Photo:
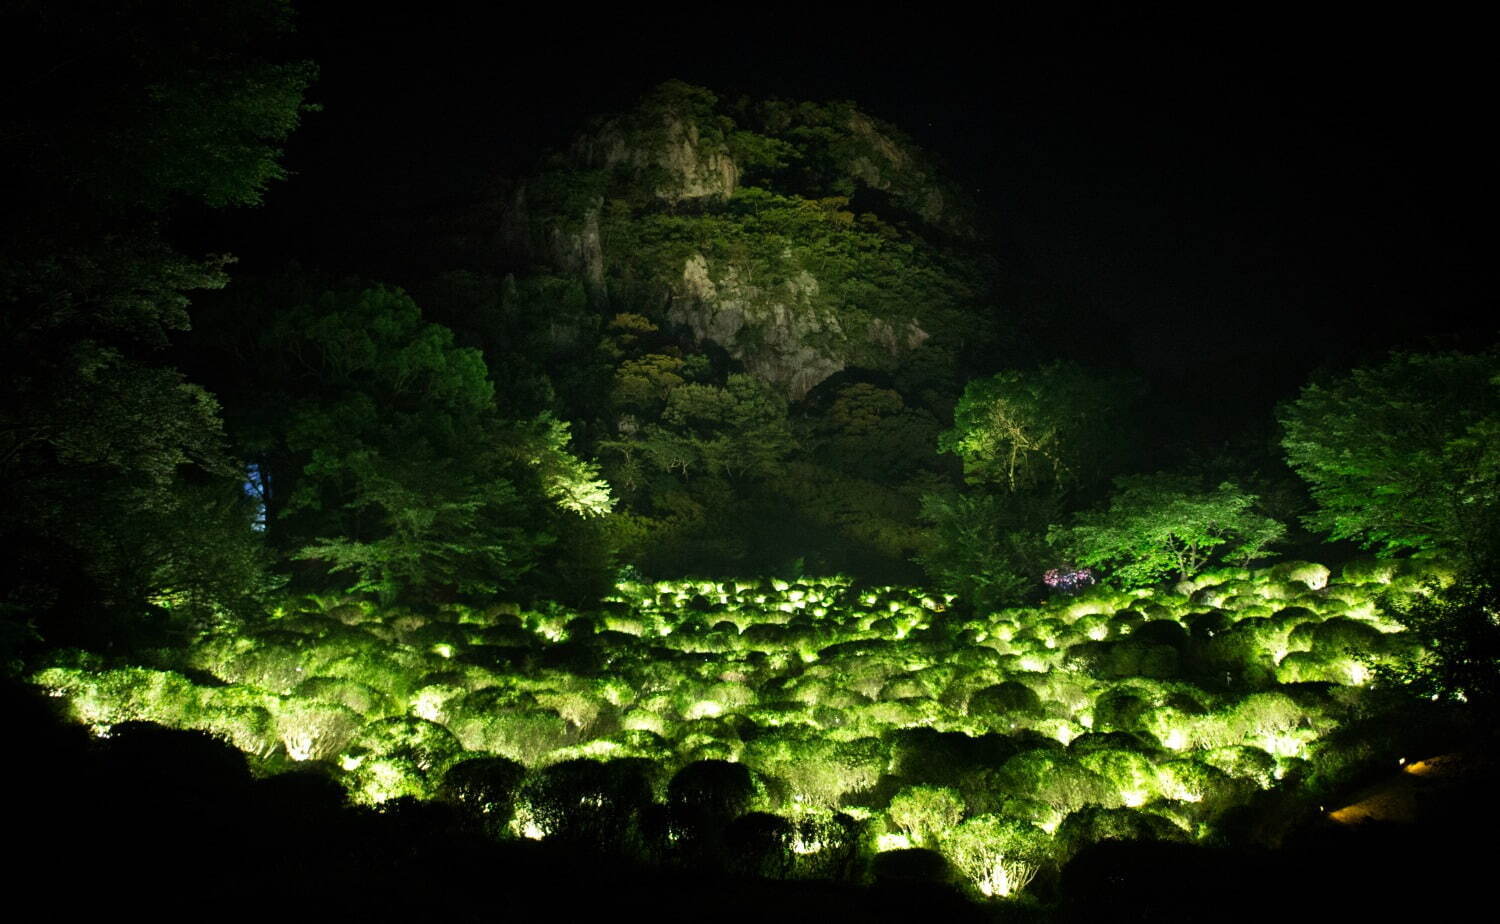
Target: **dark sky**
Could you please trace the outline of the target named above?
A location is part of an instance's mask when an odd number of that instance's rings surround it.
[[[1137,366],[1165,389],[1213,390],[1246,409],[1282,397],[1319,366],[1344,367],[1394,346],[1492,341],[1497,329],[1480,266],[1477,230],[1494,200],[1490,150],[1480,139],[1492,107],[1485,99],[1488,71],[1478,23],[1442,19],[1310,18],[1256,6],[1241,17],[1132,11],[1020,15],[987,22],[884,17],[853,11],[839,18],[747,6],[730,18],[649,16],[634,4],[604,18],[583,8],[527,10],[540,21],[499,21],[429,3],[383,18],[335,3],[306,4],[299,43],[323,70],[314,95],[325,111],[309,117],[288,151],[297,174],[231,242],[240,251],[282,247],[334,260],[369,220],[444,197],[462,198],[488,174],[515,169],[568,136],[586,115],[621,108],[653,84],[673,76],[731,95],[850,99],[901,127],[951,165],[992,218],[996,251],[1015,280],[1055,318],[1059,352]]]

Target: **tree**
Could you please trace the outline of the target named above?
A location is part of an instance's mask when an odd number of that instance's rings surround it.
[[[450,329],[423,320],[421,310],[404,290],[349,282],[312,295],[319,281],[297,277],[277,281],[218,306],[220,313],[236,316],[248,341],[236,345],[249,378],[234,395],[230,416],[237,441],[265,485],[269,536],[279,549],[297,559],[322,562],[328,573],[351,572],[353,589],[418,602],[455,595],[472,596],[513,588],[555,536],[548,521],[553,510],[575,517],[598,516],[612,507],[609,491],[595,467],[568,452],[569,427],[547,414],[528,420],[507,420],[500,412],[481,352],[456,346]]]
[[[1304,519],[1310,528],[1327,532],[1333,539],[1350,539],[1386,554],[1404,550],[1439,550],[1471,557],[1496,530],[1496,512],[1500,507],[1500,352],[1481,353],[1395,353],[1378,365],[1359,368],[1329,382],[1310,384],[1279,412],[1288,464],[1307,482],[1319,509]]]
[[[77,613],[149,614],[158,603],[192,601],[191,611],[221,608],[257,588],[246,568],[256,558],[237,466],[226,455],[216,401],[160,359],[170,335],[188,328],[189,292],[223,286],[228,256],[188,256],[170,245],[164,229],[180,208],[255,204],[270,181],[280,177],[279,148],[304,112],[303,94],[314,76],[311,63],[279,61],[266,49],[290,28],[289,6],[280,0],[242,0],[202,5],[141,1],[81,12],[72,5],[34,0],[6,6],[0,28],[26,56],[6,56],[7,102],[0,130],[0,177],[6,204],[0,230],[0,539],[28,550],[26,564],[4,578],[0,606],[14,620],[52,611],[59,623],[46,626],[53,642],[85,624]]]
[[[1055,498],[1030,494],[1000,494],[984,492],[931,493],[923,497],[921,518],[932,527],[929,545],[916,559],[939,588],[956,594],[975,606],[999,607],[1018,604],[1035,588],[1052,557],[1045,532],[1060,510]]]
[[[1052,541],[1069,549],[1080,565],[1105,566],[1115,580],[1127,586],[1146,586],[1175,574],[1180,580],[1189,578],[1214,561],[1246,562],[1259,556],[1285,533],[1283,525],[1254,511],[1257,498],[1228,481],[1209,491],[1193,478],[1166,473],[1118,478],[1107,510],[1077,515],[1071,528],[1056,527],[1048,534]]]
[[[1012,370],[969,382],[955,410],[953,428],[939,435],[939,450],[961,456],[967,482],[991,485],[1007,491],[1044,490],[1060,493],[1094,483],[1120,461],[1121,451],[1130,442],[1120,438],[1120,418],[1138,387],[1125,377],[1092,372],[1074,364],[1057,362],[1030,372]]]
[[[1386,601],[1387,608],[1423,646],[1422,654],[1414,659],[1370,658],[1378,681],[1394,685],[1423,700],[1445,700],[1465,703],[1485,717],[1493,716],[1500,705],[1500,587],[1492,564],[1487,574],[1471,571],[1446,588],[1430,587],[1427,592]]]

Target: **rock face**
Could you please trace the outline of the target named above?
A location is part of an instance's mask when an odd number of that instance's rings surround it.
[[[699,126],[682,113],[667,110],[648,115],[646,125],[623,116],[610,119],[575,141],[570,152],[572,162],[591,168],[609,170],[625,167],[638,176],[650,176],[655,182],[651,193],[664,203],[674,205],[687,200],[711,199],[725,200],[734,194],[741,173],[725,144],[704,139]]]
[[[747,371],[775,385],[790,399],[799,400],[820,382],[844,368],[845,361],[838,351],[820,348],[819,344],[840,343],[846,338],[836,313],[817,307],[819,281],[805,270],[768,288],[747,282],[733,264],[724,268],[717,282],[711,276],[708,261],[697,253],[685,262],[680,292],[672,297],[667,319],[690,328],[698,341],[708,341],[723,347],[731,357],[743,363]]]
[[[972,226],[954,192],[935,175],[935,170],[910,144],[899,141],[890,132],[862,113],[856,111],[849,114],[845,125],[862,150],[848,160],[847,169],[851,175],[870,188],[891,194],[893,198],[928,224],[960,237],[972,236]]]
[[[847,105],[764,103],[759,109],[740,105],[732,119],[711,92],[674,82],[653,90],[634,111],[597,120],[537,176],[518,186],[504,216],[507,248],[527,262],[581,280],[592,304],[601,312],[637,312],[690,331],[697,344],[713,344],[794,401],[850,365],[890,367],[929,339],[931,327],[919,313],[929,291],[895,291],[883,281],[903,279],[903,261],[927,259],[923,232],[954,241],[972,233],[962,202],[928,157],[897,131]],[[890,206],[890,216],[856,215],[850,199],[873,190],[872,202]]]

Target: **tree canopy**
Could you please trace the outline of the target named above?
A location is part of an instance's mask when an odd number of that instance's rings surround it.
[[[1350,539],[1386,554],[1404,550],[1440,550],[1465,554],[1483,545],[1494,528],[1500,496],[1500,353],[1395,353],[1377,365],[1362,367],[1326,382],[1309,384],[1278,412],[1288,464],[1306,481],[1319,508],[1305,518],[1308,525],[1337,539]]]
[[[1072,363],[1056,362],[1033,371],[1009,370],[969,382],[954,412],[954,427],[939,436],[939,450],[956,454],[963,460],[966,479],[971,483],[995,485],[1010,492],[1041,489],[1061,492],[1091,483],[1109,473],[1129,441],[1121,439],[1119,416],[1125,413],[1138,386],[1124,377],[1094,372]]]
[[[549,507],[576,516],[595,516],[612,508],[610,493],[594,466],[570,454],[568,425],[546,414],[534,419],[510,419],[501,414],[482,353],[455,344],[452,330],[425,320],[410,295],[395,287],[349,282],[316,293],[317,281],[294,280],[256,286],[218,308],[239,318],[244,342],[223,346],[253,360],[254,376],[234,393],[229,418],[239,444],[262,479],[271,541],[299,559],[323,562],[331,572],[352,572],[355,588],[391,598],[421,599],[448,594],[471,595],[513,587],[554,537],[548,530]]]
[[[1172,576],[1186,580],[1216,560],[1243,564],[1264,554],[1267,547],[1284,535],[1283,525],[1254,511],[1257,498],[1228,481],[1208,490],[1193,478],[1166,473],[1118,478],[1107,509],[1078,515],[1072,528],[1053,528],[1051,539],[1069,549],[1080,564],[1105,568],[1106,578],[1130,587],[1149,585]]]
[[[0,608],[57,616],[75,628],[89,621],[76,612],[143,612],[162,602],[198,601],[192,608],[228,606],[254,587],[257,554],[239,471],[227,451],[215,399],[162,359],[170,335],[187,329],[190,292],[224,286],[229,256],[183,253],[166,232],[182,208],[255,204],[270,182],[283,176],[280,147],[308,107],[302,99],[315,74],[311,63],[282,59],[275,45],[290,27],[289,6],[280,0],[241,0],[205,5],[137,1],[82,11],[73,5],[35,0],[7,6],[0,24],[21,54],[7,56],[7,104],[0,118],[0,177],[5,201],[0,237],[0,538],[27,551],[0,588]],[[44,625],[56,641],[63,626]]]

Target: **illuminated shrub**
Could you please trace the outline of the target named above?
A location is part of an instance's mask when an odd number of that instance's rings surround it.
[[[942,832],[958,824],[965,814],[965,802],[959,793],[951,788],[931,786],[910,786],[902,789],[892,798],[887,808],[887,814],[891,821],[905,836],[913,846],[935,846]]]
[[[1091,708],[1097,692],[1097,683],[1093,678],[1059,671],[1052,671],[1045,674],[1026,675],[1025,682],[1043,701],[1043,708],[1059,716],[1069,716]]]
[[[1174,677],[1179,673],[1180,659],[1178,650],[1172,646],[1139,641],[1133,636],[1124,640],[1114,642],[1088,643],[1100,646],[1097,658],[1088,672],[1101,679],[1120,679],[1132,677],[1145,677],[1159,679]]]
[[[1341,570],[1340,578],[1343,582],[1351,584],[1382,584],[1389,583],[1402,567],[1399,561],[1389,559],[1359,558],[1346,563]]]
[[[1166,749],[1174,751],[1227,745],[1238,740],[1225,719],[1220,716],[1185,713],[1176,707],[1164,705],[1149,710],[1141,718],[1142,729],[1153,735]]]
[[[1255,693],[1219,714],[1223,732],[1212,740],[1206,740],[1199,746],[1212,747],[1228,745],[1249,744],[1260,747],[1277,756],[1299,756],[1309,742],[1318,737],[1320,727],[1327,726],[1324,717],[1299,705],[1283,692]]]
[[[1033,825],[995,815],[978,815],[948,830],[941,840],[941,850],[970,886],[984,897],[1009,897],[1023,891],[1042,868],[1052,863],[1055,849],[1049,836]]]
[[[267,709],[257,706],[207,706],[187,715],[182,725],[188,728],[207,732],[228,742],[246,754],[263,759],[271,757],[281,746],[281,739],[274,719]]]
[[[306,678],[303,653],[295,648],[272,645],[258,645],[236,655],[223,665],[220,678],[230,682],[254,686],[267,691],[284,695],[290,693]]]
[[[783,625],[766,622],[752,625],[743,630],[739,637],[740,646],[750,650],[773,651],[790,649],[794,632]]]
[[[869,698],[855,691],[843,688],[837,679],[808,675],[802,678],[795,679],[787,693],[789,698],[812,705],[822,705],[836,708],[861,705],[871,702]]]
[[[1110,639],[1116,639],[1128,636],[1139,626],[1146,622],[1145,616],[1137,610],[1122,610],[1111,615],[1107,622]]]
[[[274,709],[275,727],[288,756],[294,761],[325,760],[334,757],[365,724],[365,719],[358,713],[342,705],[292,697],[276,703]]]
[[[782,727],[746,743],[743,756],[744,762],[776,784],[775,791],[769,794],[783,805],[799,805],[835,809],[845,796],[873,787],[884,771],[887,759],[880,742],[874,739],[858,739],[851,741],[835,741],[802,728]]]
[[[1192,759],[1179,759],[1160,762],[1155,768],[1158,790],[1164,798],[1179,802],[1201,803],[1223,787],[1226,775],[1216,768]]]
[[[1074,644],[1065,649],[1059,664],[1060,670],[1087,676],[1103,676],[1104,667],[1108,663],[1111,653],[1110,644],[1102,641],[1087,641]]]
[[[70,714],[78,721],[93,725],[106,725],[135,720],[151,721],[170,726],[181,725],[199,702],[201,691],[186,678],[173,672],[133,668],[121,668],[96,673],[68,668],[51,668],[33,675],[32,681],[55,695],[67,700]]]
[[[458,761],[444,773],[436,792],[436,798],[459,809],[487,834],[499,836],[506,832],[514,814],[518,794],[526,774],[526,768],[517,762],[501,757],[482,757]]]
[[[1322,683],[1349,684],[1364,680],[1366,668],[1359,662],[1350,658],[1333,656],[1313,651],[1298,651],[1288,654],[1277,667],[1277,679],[1279,684]]]
[[[1275,681],[1276,651],[1269,650],[1253,622],[1248,625],[1235,624],[1194,647],[1193,666],[1199,673],[1236,686],[1265,686]]]
[[[910,676],[927,690],[926,697],[934,699],[941,699],[949,688],[960,677],[960,669],[953,665],[934,665],[912,672]]]
[[[939,704],[925,698],[910,698],[876,702],[846,711],[849,727],[855,729],[860,737],[883,735],[887,730],[930,725],[945,718],[945,710]]]
[[[1200,826],[1211,825],[1227,812],[1250,801],[1257,791],[1257,786],[1251,781],[1231,776],[1210,764],[1195,759],[1165,762],[1158,767],[1158,780],[1163,794],[1176,809],[1171,816],[1196,831]]]
[[[652,806],[652,786],[647,762],[630,759],[605,762],[586,759],[573,759],[554,764],[532,775],[523,785],[518,797],[512,828],[527,837],[555,840],[579,848],[610,853],[632,853],[642,849],[641,816]]]
[[[467,693],[458,704],[451,708],[455,720],[466,718],[480,717],[493,712],[535,708],[538,704],[535,695],[528,690],[515,686],[507,685],[488,687]]]
[[[1098,751],[1113,750],[1130,752],[1154,759],[1162,754],[1162,749],[1152,736],[1138,732],[1114,731],[1100,731],[1096,730],[1080,735],[1068,744],[1068,752],[1081,759],[1083,755]]]
[[[1277,564],[1269,569],[1270,576],[1280,581],[1296,581],[1313,590],[1320,590],[1326,587],[1331,575],[1330,569],[1323,565],[1315,563],[1298,561],[1289,561]]]
[[[1213,767],[1236,779],[1248,781],[1263,789],[1270,787],[1276,779],[1277,763],[1276,758],[1261,749],[1252,746],[1238,745],[1209,750],[1196,757],[1202,763]]]
[[[880,701],[888,701],[930,697],[931,692],[930,688],[914,675],[907,673],[892,677],[883,685],[877,697]]]
[[[529,766],[535,766],[554,750],[577,742],[574,728],[555,711],[538,707],[530,707],[474,714],[464,713],[452,721],[451,728],[466,749],[503,756]]]
[[[1371,656],[1384,650],[1385,635],[1369,624],[1358,620],[1342,617],[1334,617],[1311,626],[1311,650],[1326,655],[1340,655]]]
[[[604,705],[601,701],[586,692],[574,690],[540,690],[533,693],[537,703],[541,708],[550,710],[561,716],[575,731],[587,728],[597,720]]]
[[[1110,749],[1088,750],[1077,757],[1078,765],[1104,779],[1113,790],[1115,797],[1106,804],[1133,807],[1143,805],[1159,795],[1155,767],[1152,761],[1141,754],[1133,751]]]
[[[1247,592],[1233,594],[1223,599],[1219,606],[1226,610],[1237,613],[1243,616],[1259,611],[1265,604],[1265,598],[1252,590]]]
[[[1019,751],[1016,739],[1009,736],[994,734],[972,736],[956,731],[943,731],[930,727],[915,727],[888,732],[881,738],[890,757],[889,767],[892,773],[906,781],[955,788],[968,797],[965,787],[973,782],[976,772],[987,767],[998,767]]]
[[[387,655],[371,653],[358,653],[337,658],[319,667],[317,674],[356,681],[395,698],[405,699],[418,675],[405,664]]]
[[[628,710],[621,716],[620,723],[622,730],[629,732],[652,733],[662,737],[668,732],[668,723],[660,713],[645,708],[633,708]]]
[[[1213,584],[1201,586],[1190,595],[1189,599],[1191,604],[1208,606],[1216,608],[1222,608],[1227,600],[1235,593],[1234,587],[1225,581]]]
[[[1058,828],[1057,838],[1069,853],[1074,852],[1087,845],[1107,841],[1154,842],[1186,840],[1182,827],[1159,815],[1133,808],[1109,808],[1090,806],[1071,813]]]
[[[1100,732],[1132,731],[1143,727],[1143,717],[1154,708],[1152,702],[1135,693],[1125,690],[1117,690],[1102,695],[1095,703],[1093,711],[1093,728]]]
[[[903,672],[900,666],[884,658],[866,656],[840,659],[833,665],[839,672],[847,688],[855,691],[867,698],[872,699],[879,697],[888,678]]]
[[[391,699],[376,689],[357,681],[340,678],[319,676],[308,678],[295,688],[292,695],[300,699],[341,705],[367,718],[385,717],[394,713],[397,709]]]
[[[465,687],[449,683],[432,683],[420,687],[413,692],[408,703],[408,712],[420,718],[441,724],[447,724],[469,693]]]
[[[696,694],[684,712],[684,717],[689,718],[710,717],[729,712],[736,712],[755,705],[758,699],[756,691],[744,683],[732,682],[718,682],[710,685]]]
[[[862,829],[859,823],[845,813],[815,813],[802,815],[794,819],[792,840],[790,846],[793,857],[791,876],[798,878],[826,880],[848,880],[854,878],[860,849]]]
[[[1026,717],[1039,717],[1043,714],[1042,701],[1030,687],[1014,680],[982,688],[971,695],[968,704],[968,715],[1002,723],[1008,727],[1016,727]]]
[[[990,800],[987,805],[988,813],[1031,824],[1048,833],[1054,833],[1066,815],[1066,813],[1042,801],[1024,796],[1005,795],[997,799]]]
[[[1289,605],[1276,610],[1269,618],[1270,622],[1275,628],[1277,632],[1287,636],[1299,626],[1307,623],[1320,622],[1324,617],[1318,612],[1306,606],[1300,605]]]
[[[404,796],[425,799],[431,798],[442,775],[463,750],[459,740],[443,726],[417,718],[403,717],[379,720],[366,725],[339,756],[352,795],[358,802],[377,803]]]
[[[627,608],[622,610],[612,610],[604,614],[602,618],[602,623],[607,630],[638,637],[646,635],[653,627],[652,622],[649,618],[642,614],[631,611]]]
[[[1006,762],[999,771],[998,780],[1008,793],[1036,799],[1064,812],[1071,812],[1087,804],[1107,804],[1113,800],[1114,795],[1107,781],[1082,766],[1063,750],[1032,750],[1017,755]]]
[[[995,649],[985,646],[960,644],[960,646],[948,652],[937,653],[947,664],[970,671],[992,671],[998,668],[1002,660],[1000,655]]]
[[[671,738],[675,752],[683,762],[711,759],[733,761],[741,758],[743,747],[737,724],[726,717],[706,717],[695,720],[680,722],[672,730]]]

